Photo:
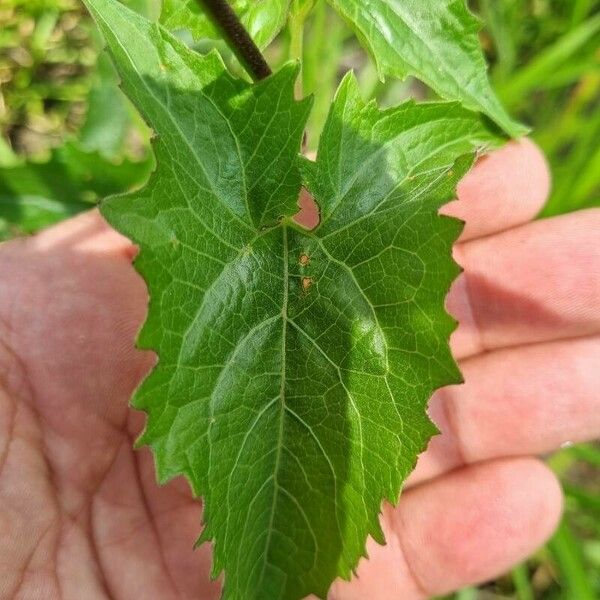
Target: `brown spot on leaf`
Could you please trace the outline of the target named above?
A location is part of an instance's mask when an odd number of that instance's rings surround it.
[[[307,266],[310,262],[310,258],[306,253],[305,255],[304,253],[300,255],[299,260],[299,264],[302,266]]]
[[[313,278],[311,277],[303,277],[301,281],[303,291],[307,293],[313,283]]]

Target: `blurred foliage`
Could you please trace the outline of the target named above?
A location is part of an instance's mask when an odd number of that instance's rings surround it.
[[[15,158],[11,153],[28,156],[42,154],[50,147],[57,145],[66,134],[77,130],[84,116],[83,102],[92,77],[97,51],[92,43],[90,27],[81,20],[82,11],[75,0],[11,0],[0,3],[0,128],[4,144],[3,163]]]
[[[482,38],[492,63],[491,77],[500,96],[511,113],[533,127],[533,137],[546,152],[553,172],[553,192],[544,212],[546,216],[600,204],[600,1],[592,0],[480,0],[474,3],[486,24]]]
[[[153,164],[148,130],[118,88],[118,80],[90,21],[77,0],[0,0],[0,238],[29,233],[87,208],[103,196],[142,185]],[[513,117],[532,126],[532,136],[546,153],[553,172],[553,190],[542,217],[600,205],[600,0],[471,0],[470,5],[484,20],[481,39],[489,59],[491,80]],[[567,500],[564,523],[549,544],[524,564],[486,586],[466,589],[450,597],[459,600],[514,598],[518,600],[588,600],[600,598],[600,446],[591,444],[564,448],[548,460],[562,480]],[[292,14],[292,27],[283,32],[265,52],[274,68],[293,56],[303,55],[302,91],[315,95],[315,104],[307,129],[307,150],[314,150],[333,94],[343,73],[352,67],[357,73],[365,97],[375,97],[384,107],[409,97],[430,98],[432,92],[414,80],[380,82],[374,67],[345,24],[321,0],[317,0],[310,15]],[[236,73],[240,73],[239,66],[221,42],[195,41],[184,30],[177,35],[202,53],[216,45]],[[120,0],[134,9],[156,20],[160,12],[160,0]],[[305,24],[303,40],[297,35]]]
[[[99,36],[90,18],[77,0],[0,0],[0,239],[31,232],[90,207],[102,196],[123,191],[142,184],[150,171],[153,159],[149,147],[150,133],[118,87],[118,80],[109,58],[103,51]],[[154,0],[122,0],[137,10],[152,14]]]
[[[103,197],[120,192],[136,184],[141,185],[149,175],[152,164],[151,160],[135,161],[124,159],[114,164],[99,152],[82,150],[78,144],[67,143],[52,151],[49,160],[38,162],[33,161],[3,169],[0,179],[0,209],[7,222],[13,224],[22,233],[31,233],[94,206],[97,201]]]

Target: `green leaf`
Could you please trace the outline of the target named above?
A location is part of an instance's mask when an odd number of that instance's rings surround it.
[[[584,561],[580,547],[567,521],[564,518],[558,529],[548,544],[549,549],[561,575],[561,579],[565,592],[565,597],[580,600],[597,600],[597,596],[592,586]]]
[[[531,583],[527,563],[522,563],[512,569],[511,574],[516,594],[517,600],[535,600],[535,593]]]
[[[232,0],[231,5],[252,37],[259,48],[266,48],[285,24],[289,8],[289,0]],[[212,39],[221,39],[221,35],[207,16],[198,0],[164,0],[160,19],[162,24],[169,29],[186,29],[190,30],[195,39],[207,38]]]
[[[0,168],[0,218],[24,233],[31,233],[92,207],[101,197],[126,191],[142,184],[148,177],[152,164],[150,157],[140,163],[127,160],[112,162],[95,152],[86,152],[74,143],[68,143],[54,151],[47,162],[27,162],[10,167]]]
[[[229,76],[216,54],[196,55],[162,29],[120,8],[113,0],[86,0],[109,45],[126,91],[156,132],[157,170],[143,190],[102,203],[104,217],[141,247],[135,266],[149,285],[149,314],[138,340],[140,347],[157,350],[160,362],[134,395],[133,405],[149,414],[140,443],[152,446],[161,482],[183,473],[197,495],[203,495],[205,528],[200,541],[214,540],[214,576],[225,569],[224,598],[228,600],[298,600],[313,592],[323,598],[336,575],[348,578],[364,551],[367,534],[383,543],[378,517],[383,498],[396,503],[402,483],[435,430],[424,410],[434,388],[461,380],[447,343],[454,324],[443,308],[444,296],[458,270],[449,253],[461,227],[458,221],[438,216],[438,208],[452,196],[457,182],[471,164],[473,151],[494,141],[479,116],[456,103],[406,104],[384,112],[361,100],[354,76],[348,76],[340,87],[325,127],[316,163],[297,159],[310,104],[293,100],[297,66],[290,65],[254,86]],[[320,206],[322,219],[316,231],[305,231],[293,221],[302,174]]]
[[[493,92],[487,74],[487,68],[478,37],[479,21],[468,11],[464,0],[329,0],[335,9],[346,19],[375,60],[381,77],[388,75],[402,79],[412,74],[427,84],[443,98],[460,101],[468,108],[483,112],[514,138],[526,133],[527,129],[510,118]]]

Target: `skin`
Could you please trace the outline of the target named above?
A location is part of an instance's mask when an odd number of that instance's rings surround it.
[[[458,198],[443,210],[467,221],[454,255],[464,269],[448,295],[448,309],[461,322],[450,341],[467,383],[439,390],[430,402],[430,414],[442,431],[421,457],[397,508],[384,505],[382,521],[388,542],[384,547],[368,541],[369,560],[361,560],[353,581],[333,584],[330,600],[412,600],[446,592],[496,576],[531,553],[549,537],[560,518],[562,498],[555,476],[534,456],[554,450],[564,442],[588,440],[600,435],[600,243],[600,211],[592,210],[531,223],[547,196],[550,178],[543,157],[529,140],[511,144],[480,161],[459,185]],[[32,600],[217,599],[220,583],[209,581],[210,547],[191,550],[199,530],[201,508],[180,479],[158,488],[149,450],[132,450],[132,443],[143,426],[143,415],[127,408],[128,397],[155,360],[152,355],[135,350],[133,341],[146,313],[146,288],[130,264],[136,248],[106,225],[97,212],[90,212],[33,237],[0,245],[0,598]]]

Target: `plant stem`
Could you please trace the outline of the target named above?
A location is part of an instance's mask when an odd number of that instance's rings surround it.
[[[534,600],[534,593],[531,585],[527,568],[527,564],[523,563],[513,568],[511,574],[518,600]]]
[[[304,94],[314,94],[314,102],[307,126],[308,149],[316,150],[320,133],[323,129],[337,85],[337,73],[344,47],[345,37],[349,34],[341,19],[333,18],[325,2],[321,1],[316,3],[311,24],[305,34],[305,44],[303,66],[303,76]]]
[[[296,98],[302,97],[303,91],[303,79],[302,67],[303,45],[303,19],[299,18],[298,13],[292,13],[289,18],[290,40],[290,58],[299,62],[300,64],[300,72],[295,84],[295,92]]]
[[[226,0],[198,0],[199,4],[204,8],[213,22],[221,31],[225,39],[240,62],[256,82],[271,75],[271,70],[261,52]]]
[[[290,44],[290,58],[299,62],[301,69],[295,85],[295,93],[297,100],[303,96],[303,74],[302,70],[304,47],[304,30],[305,22],[314,4],[314,0],[293,0],[292,6],[290,11],[289,20]]]

